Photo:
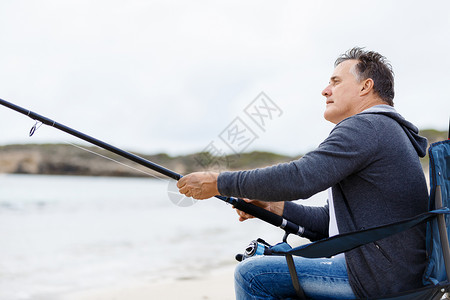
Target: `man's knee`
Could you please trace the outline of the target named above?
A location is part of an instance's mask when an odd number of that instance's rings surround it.
[[[236,266],[234,274],[235,281],[243,282],[248,280],[248,276],[251,271],[252,267],[251,259],[250,258],[242,261]]]
[[[250,294],[252,297],[261,296],[265,297],[267,295],[263,289],[263,285],[259,282],[261,270],[262,262],[262,257],[252,257],[247,259],[246,259],[238,264],[235,269],[234,280],[235,278],[235,287],[236,295],[237,299],[246,299]]]
[[[267,264],[263,262],[265,257],[259,256],[251,257],[246,259],[241,262],[236,266],[235,271],[234,277],[236,282],[238,282],[242,285],[246,285],[253,281],[257,277],[259,273],[263,272],[264,273],[263,269],[267,268]]]

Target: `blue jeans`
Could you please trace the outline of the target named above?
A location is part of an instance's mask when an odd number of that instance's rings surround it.
[[[285,299],[296,298],[296,293],[293,286],[286,260],[284,256],[255,256],[244,260],[236,266],[235,277],[235,291],[237,300],[248,299]],[[349,284],[344,255],[332,258],[311,259],[300,257],[293,257],[300,284],[306,296],[313,299],[354,299],[356,298]]]

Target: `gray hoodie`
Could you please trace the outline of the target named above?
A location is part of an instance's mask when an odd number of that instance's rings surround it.
[[[340,233],[353,231],[389,223],[414,216],[427,210],[428,191],[419,158],[425,156],[427,143],[426,139],[418,135],[418,129],[396,112],[393,107],[386,105],[378,105],[346,119],[337,124],[325,141],[320,144],[318,148],[295,161],[255,170],[221,173],[218,179],[219,192],[223,195],[270,201],[286,201],[307,198],[332,186],[332,189],[337,224]],[[356,295],[360,297],[378,296],[420,287],[422,274],[425,266],[425,228],[421,226],[345,253],[350,283]],[[328,236],[328,226],[329,220],[328,207],[307,207],[291,202],[285,202],[284,217],[296,223],[319,233],[324,237]]]

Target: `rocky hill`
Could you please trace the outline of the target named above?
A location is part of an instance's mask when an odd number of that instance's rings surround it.
[[[145,167],[102,149],[95,147],[87,147],[81,148],[66,144],[26,144],[22,145],[9,145],[0,147],[0,173],[29,174],[68,175],[111,176],[131,176],[135,177],[152,175],[159,176],[159,174]],[[237,155],[232,155],[220,157],[213,157],[208,153],[197,153],[189,155],[172,157],[166,154],[149,155],[133,153],[145,159],[181,174],[186,174],[190,172],[204,170],[232,170],[240,168],[255,168],[292,160],[292,157],[263,152],[254,152]]]

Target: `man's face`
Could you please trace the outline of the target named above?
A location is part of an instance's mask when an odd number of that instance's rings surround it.
[[[362,86],[357,80],[356,77],[352,71],[355,66],[358,62],[357,60],[346,60],[339,64],[335,69],[330,79],[329,85],[322,91],[322,95],[326,97],[326,109],[324,113],[324,118],[332,123],[336,124],[346,118],[358,113],[359,103],[361,99],[359,97]]]

